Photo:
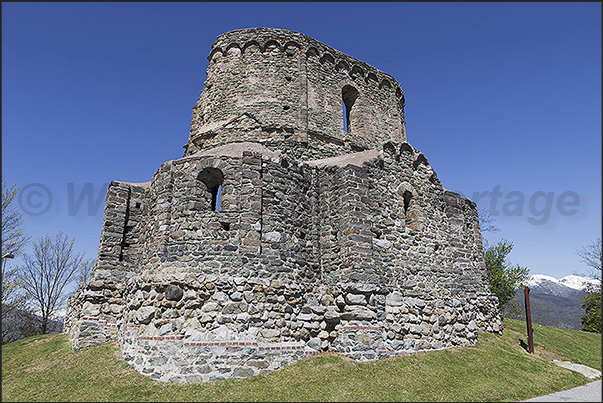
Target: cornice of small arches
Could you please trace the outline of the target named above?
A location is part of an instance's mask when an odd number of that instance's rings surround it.
[[[373,72],[369,72],[366,77],[365,80],[365,81],[367,84],[372,81],[377,86],[379,81],[377,76]]]
[[[208,56],[208,60],[210,63],[214,60],[214,56],[219,52],[223,57],[224,53],[221,47],[214,47],[210,52],[210,53]]]
[[[404,92],[400,89],[402,88],[397,87],[395,93],[398,100],[399,105],[403,108],[405,105],[405,101]]]
[[[346,61],[342,60],[340,60],[334,67],[337,72],[339,72],[346,73],[350,71],[350,69],[349,65]]]
[[[213,48],[208,56],[208,61],[212,61],[216,53],[220,53],[224,57],[231,48],[239,48],[242,54],[248,53],[251,47],[255,47],[262,53],[276,49],[280,52],[284,51],[290,53],[295,53],[296,49],[300,49],[301,47],[296,41],[288,41],[283,47],[277,40],[271,39],[265,42],[263,47],[261,43],[255,40],[246,41],[241,47],[241,44],[236,42],[232,42],[227,45],[225,49],[220,46]]]
[[[324,52],[322,56],[319,58],[319,62],[322,64],[331,63],[334,67],[335,63],[335,59],[332,54],[331,54],[328,52]]]
[[[360,78],[367,84],[377,85],[380,90],[390,90],[394,92],[400,106],[404,107],[405,103],[404,94],[397,81],[392,82],[389,78],[383,78],[379,79],[380,72],[368,65],[361,65],[351,62],[351,63],[340,57],[336,58],[329,50],[323,50],[316,46],[310,45],[305,52],[305,55],[308,60],[315,58],[315,60],[324,65],[331,64],[335,71],[349,75],[354,80]],[[241,54],[246,54],[252,46],[256,47],[260,52],[265,53],[276,49],[280,52],[284,52],[289,56],[293,56],[302,50],[302,45],[296,41],[289,40],[282,45],[277,39],[267,39],[263,45],[255,39],[245,42],[242,47],[239,42],[232,42],[228,44],[225,50],[218,46],[212,49],[208,57],[210,63],[217,52],[223,56],[227,55],[229,51],[234,48],[240,49]],[[377,71],[370,71],[373,69]]]
[[[356,65],[354,65],[351,69],[349,73],[349,75],[353,78],[351,79],[359,78],[359,77],[364,79],[365,75],[365,74],[364,70],[360,67]]]
[[[226,48],[225,52],[222,53],[228,54],[231,49],[237,49],[239,50],[239,54],[242,54],[243,51],[238,43],[230,43]]]
[[[381,89],[386,88],[390,89],[393,87],[388,79],[382,79],[380,83],[379,84],[379,88]]]
[[[287,55],[292,56],[296,54],[297,52],[301,50],[301,45],[298,43],[294,41],[287,41],[284,46],[284,50]]]
[[[267,41],[266,42],[262,50],[263,53],[270,52],[275,49],[277,49],[279,52],[283,50],[282,49],[278,41],[274,40],[275,39],[271,39]]]
[[[424,155],[423,153],[419,153],[415,160],[413,162],[413,169],[418,169],[419,165],[423,164],[424,165],[428,167],[430,167],[429,163],[427,159]]]

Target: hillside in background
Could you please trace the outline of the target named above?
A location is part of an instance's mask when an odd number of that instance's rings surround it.
[[[566,276],[560,279],[545,275],[532,275],[528,283],[531,311],[531,318],[533,323],[565,329],[582,330],[580,316],[585,313],[581,305],[586,294],[584,290],[589,284],[595,285],[599,282],[595,279],[574,275]],[[525,319],[524,293],[523,288],[518,290],[514,298],[514,305],[502,312],[505,317],[517,319]]]
[[[2,332],[3,338],[2,343],[13,342],[38,333],[41,325],[42,317],[28,311],[19,309],[14,309],[2,318]],[[57,334],[63,331],[64,311],[60,311],[63,315],[54,320],[50,320],[48,324],[48,334]]]

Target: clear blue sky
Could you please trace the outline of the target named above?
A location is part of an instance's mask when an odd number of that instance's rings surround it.
[[[478,205],[491,210],[501,231],[488,236],[491,244],[504,237],[516,245],[509,260],[529,267],[532,274],[547,274],[558,278],[587,270],[574,252],[601,235],[601,3],[309,3],[2,3],[2,176],[22,187],[22,201],[33,214],[24,215],[25,229],[34,239],[61,231],[76,237],[76,248],[91,258],[96,256],[100,234],[106,184],[112,180],[147,182],[163,162],[182,157],[190,126],[192,108],[203,86],[210,47],[219,34],[238,28],[273,27],[299,31],[396,77],[405,92],[408,142],[425,154],[444,186],[468,197],[485,192]],[[85,198],[79,210],[69,207],[85,190],[101,200],[98,209]],[[53,196],[49,209],[40,215],[46,204],[44,188]]]

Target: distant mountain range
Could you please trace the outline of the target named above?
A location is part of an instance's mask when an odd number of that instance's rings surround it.
[[[585,314],[581,305],[586,294],[585,289],[590,283],[594,286],[600,284],[598,280],[586,277],[574,275],[569,275],[559,279],[546,275],[536,274],[531,276],[528,283],[532,322],[544,325],[567,329],[582,330],[580,316]],[[524,293],[523,288],[516,292],[514,302],[502,312],[505,317],[520,319],[525,319]]]
[[[532,275],[528,285],[531,291],[552,295],[570,298],[574,297],[578,295],[583,295],[582,291],[590,284],[596,286],[599,280],[576,275],[569,275],[559,279],[550,276],[539,274],[535,275]]]

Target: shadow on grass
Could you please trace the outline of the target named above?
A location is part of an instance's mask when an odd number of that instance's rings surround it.
[[[524,349],[525,351],[529,353],[529,347],[527,341],[527,336],[515,330],[511,330],[512,333],[514,333],[512,336],[513,339],[518,341],[520,347]],[[521,337],[523,336],[524,338]]]
[[[529,353],[529,347],[527,343],[524,339],[519,339],[520,346],[527,352]]]

